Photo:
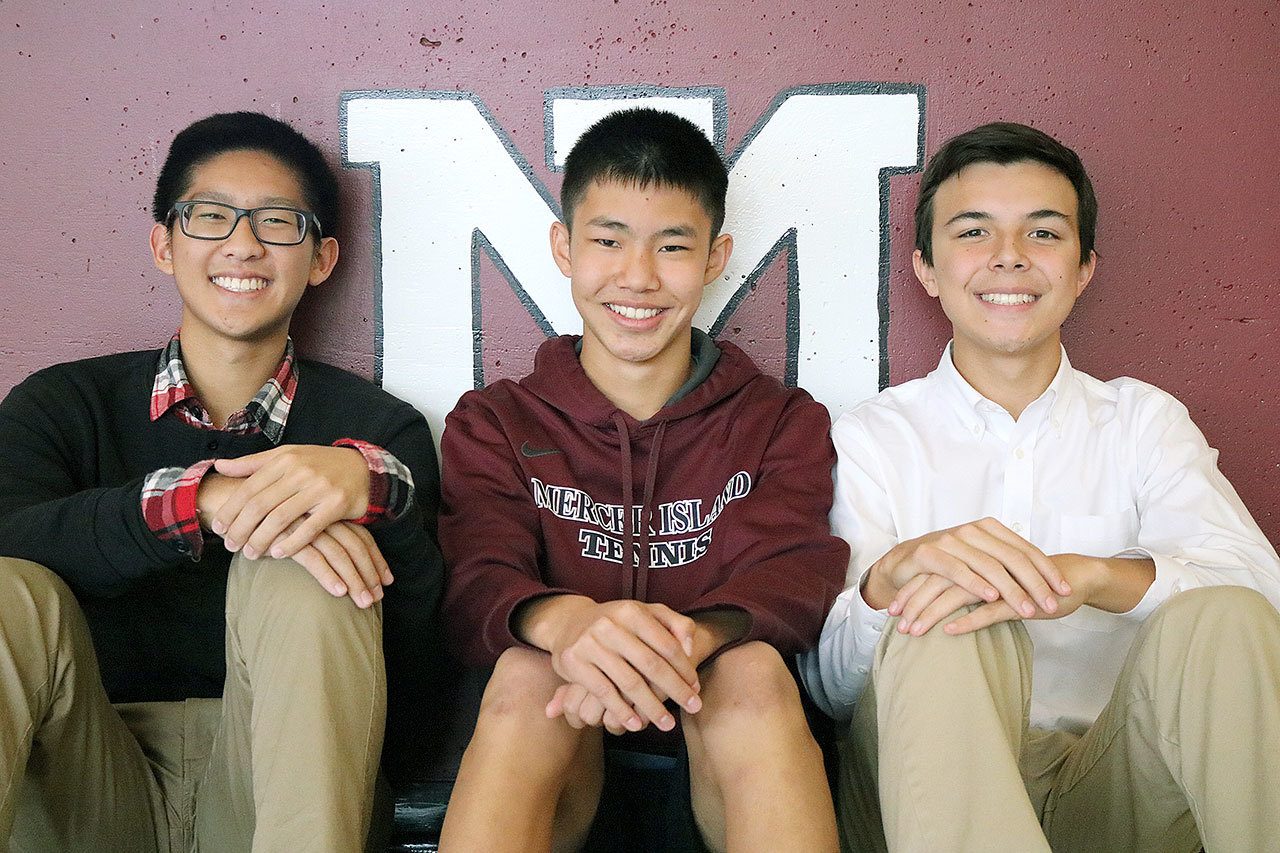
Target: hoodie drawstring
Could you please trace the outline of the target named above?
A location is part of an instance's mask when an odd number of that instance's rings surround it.
[[[622,598],[632,598],[635,585],[634,550],[634,530],[632,522],[633,508],[633,487],[631,439],[624,415],[620,412],[616,412],[613,419],[617,428],[623,459],[623,529],[624,533],[622,562],[631,575],[629,584],[624,573]]]
[[[667,422],[661,421],[657,429],[650,452],[642,503],[644,508],[640,536],[640,565],[636,577],[634,598],[642,601],[646,600],[650,560],[649,540],[659,455]]]
[[[666,421],[659,422],[649,456],[641,506],[643,510],[639,533],[639,549],[636,548],[636,530],[633,522],[634,512],[633,491],[634,485],[631,440],[625,417],[621,412],[616,412],[613,419],[618,431],[623,460],[623,563],[630,572],[630,582],[623,591],[623,597],[645,601],[649,568],[649,540],[659,456],[666,427]]]

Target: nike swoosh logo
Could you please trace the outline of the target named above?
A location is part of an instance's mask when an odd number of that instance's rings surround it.
[[[532,447],[526,440],[521,447],[521,454],[527,458],[532,458],[561,453],[562,451],[557,448],[538,448]]]

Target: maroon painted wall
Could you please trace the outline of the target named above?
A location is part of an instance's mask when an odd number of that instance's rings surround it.
[[[521,2],[391,5],[371,11],[288,0],[250,11],[238,4],[43,3],[0,0],[0,228],[0,394],[32,370],[58,360],[159,344],[177,322],[177,299],[169,280],[151,268],[146,244],[148,196],[173,132],[212,111],[249,108],[280,116],[319,140],[339,163],[339,97],[344,90],[415,89],[470,91],[483,101],[548,187],[559,189],[543,163],[543,92],[549,88],[613,84],[724,87],[728,100],[727,148],[732,151],[780,90],[805,84],[856,81],[916,84],[926,89],[926,151],[954,133],[994,118],[1031,122],[1078,148],[1092,172],[1100,199],[1099,273],[1066,328],[1073,363],[1104,378],[1126,373],[1158,384],[1182,398],[1222,457],[1220,462],[1273,542],[1280,541],[1280,427],[1277,422],[1280,255],[1272,249],[1277,210],[1280,10],[1272,0],[1217,4],[1068,4],[1049,8],[1014,2],[928,3],[923,0],[712,4],[610,0],[542,6]],[[349,211],[340,270],[302,309],[296,335],[308,353],[371,374],[373,366],[372,184],[368,172],[349,170],[342,175]],[[943,319],[910,276],[910,218],[919,176],[891,180],[890,365],[894,383],[920,375],[934,364],[947,333]],[[508,350],[537,341],[525,315],[508,305]]]

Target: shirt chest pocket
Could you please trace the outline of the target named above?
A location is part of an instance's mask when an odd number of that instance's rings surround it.
[[[1098,557],[1109,557],[1137,545],[1138,525],[1137,510],[1131,507],[1119,512],[1097,515],[1060,515],[1060,551]]]

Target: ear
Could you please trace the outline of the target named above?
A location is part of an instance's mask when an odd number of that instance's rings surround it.
[[[161,223],[155,223],[151,229],[149,237],[150,248],[153,254],[153,262],[156,268],[168,275],[172,276],[174,272],[173,268],[172,247],[170,229]]]
[[[339,255],[339,245],[336,239],[332,237],[323,237],[320,242],[313,256],[308,281],[308,286],[316,286],[324,282],[331,274],[336,265]]]
[[[1090,282],[1096,270],[1097,256],[1096,251],[1091,250],[1090,255],[1088,260],[1080,266],[1077,281],[1077,285],[1076,296],[1079,297]]]
[[[913,253],[912,258],[914,273],[930,297],[938,298],[939,292],[936,281],[936,276],[934,268],[924,260],[921,250],[917,249]]]
[[[549,235],[551,250],[554,262],[565,277],[571,277],[572,266],[570,248],[570,233],[568,228],[562,221],[555,221],[551,226]]]
[[[706,268],[704,272],[704,287],[717,279],[723,272],[732,254],[733,246],[733,236],[723,232],[712,241]]]

